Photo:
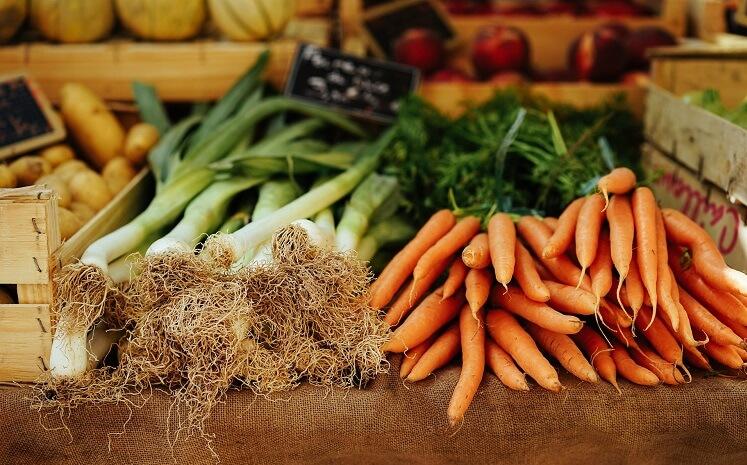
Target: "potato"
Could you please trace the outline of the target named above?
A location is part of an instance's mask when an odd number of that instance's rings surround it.
[[[83,226],[83,222],[73,213],[69,210],[65,208],[58,208],[58,223],[61,239],[65,240],[71,237]]]
[[[33,185],[39,177],[48,174],[52,172],[52,165],[46,160],[39,156],[25,156],[12,161],[9,167],[16,177],[18,186],[26,186]]]
[[[15,188],[17,185],[17,179],[15,174],[8,166],[4,164],[0,164],[0,188]]]
[[[124,156],[135,166],[141,166],[145,163],[149,150],[159,141],[159,133],[156,127],[147,123],[138,123],[131,128],[127,134],[124,146]]]
[[[61,88],[60,95],[61,112],[66,125],[77,142],[83,150],[84,155],[96,169],[100,170],[112,159],[123,154],[125,132],[121,124],[101,99],[88,88],[80,84],[74,83],[67,83]]]
[[[79,172],[89,170],[89,167],[83,161],[79,160],[69,160],[59,165],[53,172],[54,175],[62,179],[64,182],[69,183],[73,176]]]
[[[136,172],[127,159],[123,157],[118,157],[111,160],[104,168],[102,172],[102,176],[106,182],[111,193],[115,195],[123,189],[136,174]]]
[[[57,195],[58,201],[58,205],[61,207],[68,208],[72,202],[71,194],[66,182],[54,174],[50,174],[41,177],[37,180],[36,184],[40,185],[45,184],[50,188],[54,190]]]
[[[72,197],[73,201],[84,203],[89,206],[94,210],[98,212],[111,201],[112,195],[103,177],[93,171],[87,170],[75,174],[68,184]]]
[[[46,148],[39,154],[45,159],[50,162],[53,168],[57,167],[64,162],[75,159],[75,154],[71,147],[65,144],[58,144]]]
[[[86,204],[79,202],[71,202],[71,203],[68,209],[74,213],[83,224],[85,224],[92,219],[96,215],[96,211]]]
[[[2,287],[0,287],[0,304],[14,304],[15,302],[13,298],[9,292],[5,289]]]

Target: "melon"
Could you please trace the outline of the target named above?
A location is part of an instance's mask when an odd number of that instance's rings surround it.
[[[27,0],[0,0],[0,43],[5,42],[12,38],[22,25],[26,17],[27,11]]]
[[[200,32],[206,18],[206,9],[204,0],[116,0],[117,15],[125,28],[138,38],[151,40],[174,41],[192,38]]]
[[[229,38],[236,41],[256,41],[268,39],[275,37],[282,33],[290,19],[294,16],[296,8],[296,0],[207,0],[212,20],[220,31]]]
[[[30,0],[30,16],[32,24],[46,39],[66,43],[81,43],[97,41],[108,36],[114,24],[114,9],[112,0]]]

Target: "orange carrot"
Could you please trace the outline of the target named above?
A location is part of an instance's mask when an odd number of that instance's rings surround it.
[[[738,294],[733,295],[744,305],[747,306],[747,296],[742,295]]]
[[[545,351],[556,359],[567,371],[583,381],[594,383],[599,381],[596,371],[586,359],[581,351],[569,336],[550,331],[530,323],[526,325],[528,331],[533,338]]]
[[[535,265],[533,257],[520,241],[517,240],[515,253],[516,257],[516,263],[514,272],[514,276],[519,285],[526,295],[533,300],[541,302],[547,302],[550,298],[550,292],[540,278]]]
[[[677,385],[686,382],[676,365],[669,363],[658,355],[653,349],[641,344],[637,350],[631,350],[630,353],[633,358],[638,364],[651,371],[662,381],[666,384],[671,385]]]
[[[653,372],[637,364],[631,357],[625,348],[620,343],[613,343],[613,350],[611,354],[616,366],[617,372],[629,381],[639,385],[652,386],[659,384],[660,380]]]
[[[745,347],[744,340],[725,325],[714,316],[684,289],[680,288],[680,295],[679,299],[693,325],[706,334],[710,340],[722,345],[733,345]]]
[[[513,276],[515,265],[515,255],[516,229],[510,216],[504,213],[497,213],[491,217],[488,226],[488,235],[490,255],[495,274],[496,280],[505,287],[511,280]]]
[[[707,355],[723,366],[733,369],[741,369],[744,364],[739,354],[733,346],[721,345],[715,342],[709,342],[703,346],[703,348]]]
[[[614,330],[613,334],[617,340],[629,349],[639,349],[638,339],[633,336],[631,329],[621,326],[616,322],[615,330]]]
[[[372,286],[370,305],[376,309],[381,309],[390,301],[413,271],[418,261],[426,251],[432,247],[440,239],[450,231],[456,222],[454,215],[448,210],[441,210],[433,215],[425,224],[411,241],[398,253],[392,259]]]
[[[661,320],[653,318],[653,313],[650,307],[644,306],[641,309],[635,322],[635,325],[659,354],[663,358],[669,362],[682,366],[682,351],[676,339]]]
[[[689,364],[706,371],[713,371],[713,370],[708,359],[697,347],[687,346],[683,346],[685,358]]]
[[[727,266],[714,240],[695,222],[679,211],[671,209],[662,209],[668,237],[675,243],[687,246],[691,251],[694,266],[700,276],[714,288],[747,296],[747,275]]]
[[[743,325],[727,316],[719,314],[718,318],[722,322],[734,332],[742,339],[747,339],[747,326]]]
[[[606,203],[610,194],[624,194],[632,190],[635,186],[637,181],[635,173],[627,167],[614,168],[609,174],[602,177],[597,183],[597,187],[604,197]],[[605,209],[607,206],[605,203]]]
[[[448,327],[436,338],[431,346],[422,356],[412,369],[407,377],[407,381],[414,382],[424,379],[438,369],[444,366],[456,356],[460,350],[460,337],[459,322],[455,321]]]
[[[632,327],[632,318],[621,308],[613,304],[609,301],[603,298],[600,302],[599,311],[606,311],[608,315],[613,316],[614,321],[622,327],[627,328]]]
[[[559,218],[557,226],[551,234],[546,243],[540,250],[535,250],[538,256],[546,259],[558,257],[564,254],[569,247],[573,239],[579,213],[585,201],[585,198],[579,198],[569,204]]]
[[[435,335],[429,338],[425,341],[412,349],[405,352],[404,351],[400,369],[400,378],[402,379],[406,378],[425,352],[429,349],[435,339]]]
[[[747,350],[744,349],[740,347],[732,346],[735,349],[742,359],[743,362],[747,362]]]
[[[572,334],[578,332],[583,326],[583,322],[575,316],[571,316],[560,313],[543,303],[537,302],[530,299],[519,289],[513,286],[509,286],[506,291],[496,286],[491,293],[491,303],[501,307],[515,314],[544,328],[563,334]]]
[[[602,223],[605,217],[604,211],[605,201],[598,193],[587,197],[579,213],[575,231],[576,255],[581,266],[582,277],[594,260],[597,254],[598,244]]]
[[[634,319],[641,307],[643,306],[645,298],[645,293],[643,284],[639,273],[639,269],[636,257],[632,256],[631,263],[628,274],[625,281],[625,289],[627,297],[629,301],[629,305],[633,311]]]
[[[588,356],[593,366],[601,378],[613,385],[619,391],[616,375],[616,367],[611,355],[610,350],[601,336],[589,327],[586,327],[572,337],[579,345]]]
[[[656,236],[657,246],[656,250],[657,268],[657,285],[656,290],[657,294],[658,304],[663,310],[669,322],[671,327],[675,333],[680,332],[680,311],[672,295],[672,275],[669,269],[666,233],[661,213],[657,208],[656,217]],[[690,336],[683,329],[682,333],[685,337]]]
[[[590,267],[589,272],[592,285],[592,291],[595,296],[597,303],[603,297],[608,294],[612,286],[612,261],[610,253],[610,241],[609,234],[604,230],[600,233],[596,256]]]
[[[576,286],[581,279],[581,288],[587,290],[591,290],[591,283],[589,278],[583,275],[580,269],[565,255],[560,255],[554,258],[541,258],[540,261],[560,283]],[[520,220],[517,226],[519,232],[526,242],[536,255],[540,255],[551,234],[550,229],[540,220],[534,217],[528,216],[524,216]]]
[[[460,325],[462,357],[462,365],[459,379],[452,395],[447,411],[447,415],[450,425],[453,427],[463,421],[464,415],[478,390],[484,374],[485,364],[485,336],[484,311],[480,308],[477,313],[477,318],[474,318],[469,306],[464,306],[461,311],[459,319]]]
[[[390,340],[385,343],[382,350],[390,352],[403,352],[420,344],[426,340],[456,316],[464,302],[464,298],[461,294],[455,295],[447,299],[441,299],[442,288],[439,288],[427,297],[407,318],[393,333]]]
[[[643,284],[651,299],[653,316],[655,318],[658,300],[657,293],[658,266],[657,255],[657,238],[656,217],[658,208],[652,191],[646,187],[638,187],[632,197],[632,205],[636,235],[636,254],[639,273]]]
[[[447,234],[442,237],[429,249],[420,257],[413,271],[413,279],[416,282],[425,277],[435,265],[448,258],[454,254],[474,237],[480,231],[480,220],[473,216],[469,216],[460,220]]]
[[[514,359],[520,368],[544,388],[558,393],[562,388],[557,372],[539,350],[531,336],[524,330],[515,318],[504,310],[492,309],[487,313],[486,320],[487,329],[494,341]]]
[[[525,375],[520,371],[509,354],[505,350],[501,348],[490,338],[485,338],[485,351],[487,364],[503,384],[510,389],[521,391],[529,391],[529,387],[526,381]]]
[[[550,294],[549,305],[556,310],[567,313],[583,315],[593,315],[596,311],[596,300],[593,294],[588,291],[582,289],[548,280],[543,281]]]
[[[610,246],[611,258],[616,270],[619,275],[619,282],[617,288],[617,299],[621,306],[620,297],[620,289],[628,274],[632,259],[632,249],[634,237],[634,220],[629,198],[623,195],[614,195],[611,200],[606,213],[610,231]]]
[[[550,280],[554,281],[556,279],[544,265],[540,261],[535,258],[534,261],[535,268],[537,271],[540,277],[543,281]]]
[[[487,302],[490,292],[492,281],[492,276],[486,269],[471,269],[468,273],[465,280],[465,293],[467,301],[472,312],[475,317],[477,316],[477,311]]]
[[[456,258],[452,262],[449,268],[447,277],[443,285],[443,297],[447,298],[453,295],[463,284],[469,269],[460,258]]]
[[[463,261],[468,267],[480,269],[488,267],[491,262],[489,246],[487,233],[480,233],[475,236],[463,250],[461,256]]]
[[[686,269],[682,266],[679,254],[675,251],[670,249],[669,256],[669,263],[676,277],[684,289],[688,290],[691,294],[713,311],[720,315],[724,315],[737,321],[743,325],[747,324],[747,307],[738,299],[730,293],[714,289],[707,284],[696,272],[692,267]]]
[[[405,287],[387,312],[384,319],[390,326],[397,326],[403,319],[429,290],[443,272],[448,264],[448,260],[445,260],[435,266],[427,276],[417,282],[410,280],[409,284]]]
[[[558,228],[559,224],[559,219],[554,217],[545,217],[541,220],[554,232]]]

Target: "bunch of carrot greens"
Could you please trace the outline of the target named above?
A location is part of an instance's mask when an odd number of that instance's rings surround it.
[[[387,311],[384,320],[395,329],[383,350],[404,354],[400,375],[410,381],[420,381],[461,353],[462,371],[447,410],[451,425],[461,422],[482,380],[486,364],[512,390],[529,390],[525,373],[543,388],[557,392],[562,389],[560,377],[548,358],[556,359],[569,373],[586,382],[598,382],[600,377],[618,388],[617,375],[642,386],[684,383],[689,375],[685,362],[710,371],[712,361],[728,369],[740,369],[747,360],[747,275],[728,267],[713,240],[702,228],[678,211],[659,208],[649,187],[637,187],[636,175],[627,168],[617,168],[597,181],[599,192],[573,200],[558,217],[491,215],[486,232],[481,232],[481,219],[470,215],[457,219],[449,209],[435,212],[416,235],[389,263],[372,287],[371,306]]]

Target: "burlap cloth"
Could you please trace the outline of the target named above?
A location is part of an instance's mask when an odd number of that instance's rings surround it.
[[[593,386],[565,378],[566,391],[557,395],[535,387],[528,393],[509,392],[491,374],[476,397],[461,429],[455,432],[447,430],[445,410],[459,370],[455,367],[440,372],[437,378],[405,387],[394,373],[399,371],[395,362],[391,374],[382,376],[366,390],[330,391],[305,385],[286,396],[284,400],[268,401],[247,392],[234,392],[214,412],[209,428],[216,435],[214,447],[225,464],[484,464],[695,464],[700,465],[747,464],[747,381],[721,378],[698,378],[693,384],[675,387],[639,388],[622,381],[622,397],[607,384]],[[124,433],[118,434],[128,416],[127,408],[107,406],[77,409],[66,421],[73,439],[64,431],[47,431],[40,425],[38,413],[29,410],[28,390],[17,388],[0,389],[0,463],[5,464],[169,464],[192,465],[214,463],[202,440],[176,444],[172,458],[164,430],[171,400],[163,394],[154,395],[143,409],[134,411]]]

